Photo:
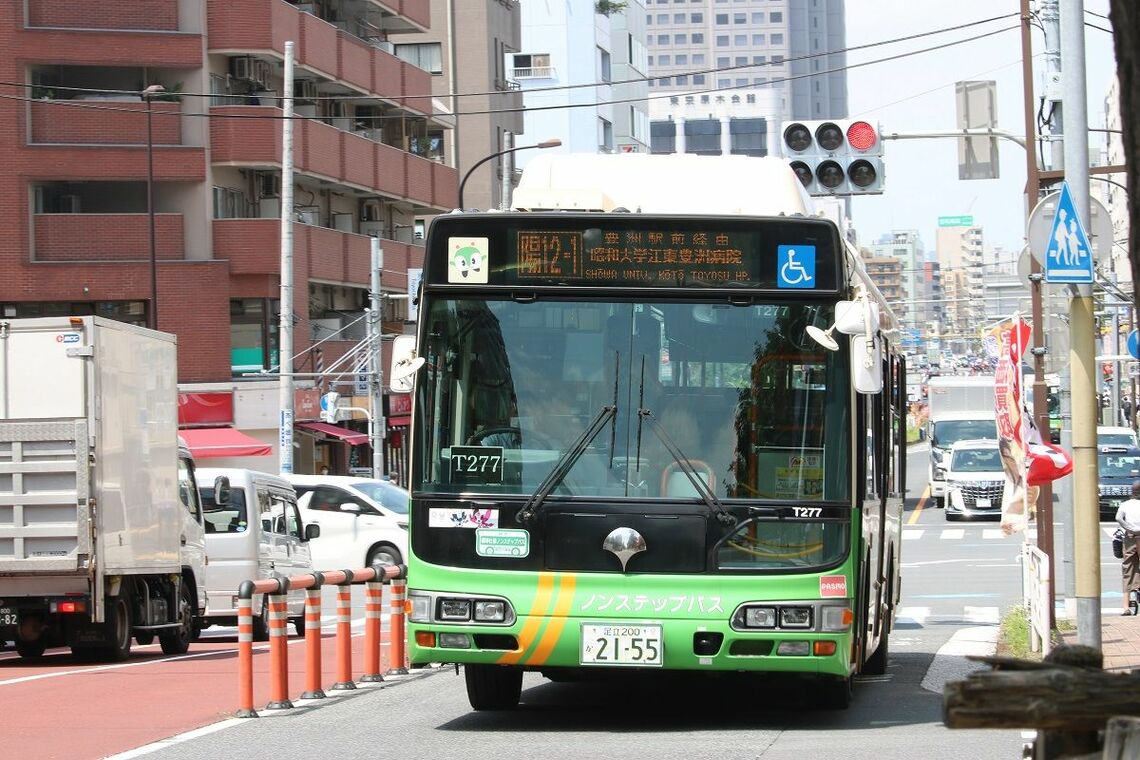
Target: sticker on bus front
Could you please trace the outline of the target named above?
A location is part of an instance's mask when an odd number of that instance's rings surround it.
[[[529,532],[525,530],[510,529],[477,528],[475,533],[476,539],[476,554],[485,557],[504,557],[523,558],[529,556]]]
[[[842,575],[826,575],[819,578],[820,597],[847,597],[847,589],[846,576]]]
[[[429,508],[429,528],[497,528],[499,523],[499,509],[486,509],[436,508]]]
[[[486,284],[488,280],[488,237],[450,237],[448,241],[448,283],[463,284]]]

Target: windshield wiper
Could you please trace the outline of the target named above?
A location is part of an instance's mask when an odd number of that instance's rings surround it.
[[[516,515],[516,522],[525,523],[534,517],[540,509],[546,497],[563,479],[598,434],[612,418],[616,417],[616,405],[606,405],[601,408],[587,427],[555,463],[554,467],[533,493]]]
[[[679,465],[699,495],[708,507],[710,512],[720,522],[725,525],[737,525],[737,519],[727,510],[700,476],[690,459],[686,456],[668,436],[659,422],[649,409],[642,408],[638,410],[639,422],[643,419],[648,421],[651,429],[659,439],[673,458]]]

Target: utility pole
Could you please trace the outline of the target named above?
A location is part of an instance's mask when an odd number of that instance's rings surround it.
[[[281,213],[280,238],[281,244],[280,265],[279,343],[278,347],[280,427],[279,432],[279,465],[281,473],[293,473],[294,380],[293,375],[293,132],[294,42],[285,41],[283,95]]]
[[[1096,448],[1096,373],[1092,284],[1073,285],[1070,309],[1070,366],[1072,385],[1074,483],[1072,504],[1074,533],[1073,551],[1076,586],[1078,643],[1101,649],[1101,586],[1099,536],[1098,474]],[[1070,106],[1063,112],[1064,132],[1070,138],[1064,141],[1065,176],[1077,215],[1086,230],[1090,227],[1089,170],[1083,0],[1061,0],[1060,13],[1063,100]]]
[[[1032,19],[1029,0],[1021,0],[1021,46],[1022,50],[1023,110],[1025,128],[1027,212],[1035,207],[1040,193],[1040,178],[1037,162],[1036,139],[1036,113],[1033,92]],[[1032,413],[1038,430],[1046,438],[1049,434],[1048,389],[1045,380],[1044,286],[1041,262],[1030,254],[1030,275],[1032,330],[1032,349],[1034,372],[1033,390],[1034,406]],[[1055,595],[1056,587],[1053,496],[1051,483],[1040,486],[1037,505],[1038,547],[1048,558],[1049,575],[1048,579],[1051,595]],[[1055,605],[1051,597],[1048,611],[1050,631],[1055,628]]]
[[[383,464],[385,429],[382,406],[382,392],[383,388],[381,355],[382,347],[382,301],[381,286],[383,259],[383,254],[378,237],[372,237],[371,244],[370,310],[367,321],[367,340],[369,355],[369,438],[372,451],[372,468],[373,478],[380,479],[384,474]]]

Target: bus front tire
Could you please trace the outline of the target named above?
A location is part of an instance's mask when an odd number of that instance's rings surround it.
[[[464,666],[466,689],[471,707],[475,710],[514,710],[520,701],[523,672],[521,668],[493,665],[468,664]]]
[[[845,710],[850,706],[853,696],[853,678],[849,677],[825,677],[827,681],[821,691],[823,695],[822,700],[823,708],[831,710]]]

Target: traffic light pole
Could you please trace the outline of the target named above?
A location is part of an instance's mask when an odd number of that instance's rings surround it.
[[[943,131],[895,132],[884,132],[879,136],[883,140],[924,139],[938,138],[983,137],[993,137],[1007,139],[1026,149],[1026,140],[1024,136],[1015,134],[1007,131],[988,128],[970,128],[966,129]]]

